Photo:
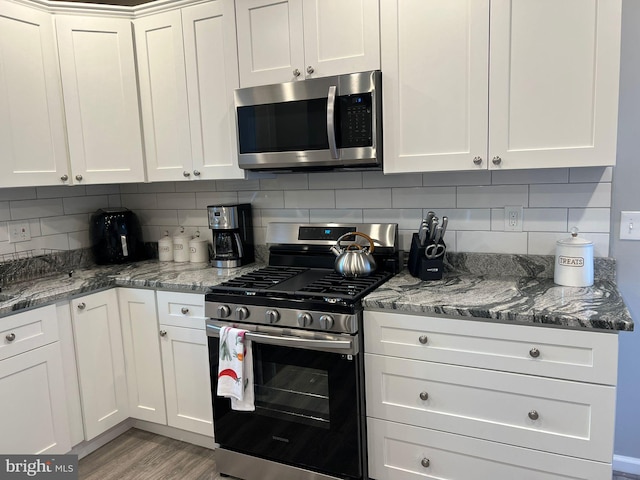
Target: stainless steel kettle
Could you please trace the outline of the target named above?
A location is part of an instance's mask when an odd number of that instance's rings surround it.
[[[335,268],[336,272],[346,277],[352,277],[367,276],[376,270],[376,263],[372,254],[374,250],[374,241],[367,235],[360,232],[350,232],[343,235],[338,238],[335,245],[331,247],[331,251],[336,255]],[[351,243],[345,248],[340,245],[341,241],[345,238],[351,236],[360,236],[368,240],[370,245],[364,247],[356,243]]]

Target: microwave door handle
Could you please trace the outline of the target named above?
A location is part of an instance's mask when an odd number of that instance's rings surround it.
[[[329,147],[332,159],[339,159],[339,154],[336,143],[335,124],[335,104],[337,87],[334,85],[329,87],[327,107],[327,131]]]

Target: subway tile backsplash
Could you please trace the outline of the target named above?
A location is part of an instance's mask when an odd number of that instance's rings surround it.
[[[408,249],[412,233],[417,230],[421,218],[431,209],[450,218],[446,241],[451,251],[550,255],[554,253],[556,240],[567,236],[570,228],[576,226],[584,237],[593,241],[595,256],[608,256],[609,244],[612,167],[507,171],[444,172],[385,176],[379,172],[344,172],[297,174],[251,174],[248,181],[217,181],[206,180],[144,184],[37,187],[0,189],[0,259],[30,251],[38,254],[44,249],[75,249],[89,246],[88,224],[91,213],[99,208],[126,206],[137,213],[143,226],[145,241],[156,241],[166,229],[172,233],[182,226],[190,233],[200,230],[205,238],[211,238],[207,223],[206,206],[214,204],[249,203],[253,205],[256,242],[263,243],[268,222],[398,222],[402,248]],[[504,208],[507,204],[524,206],[523,232],[507,232],[504,227]],[[8,221],[23,220],[29,223],[32,239],[28,242],[8,243]]]

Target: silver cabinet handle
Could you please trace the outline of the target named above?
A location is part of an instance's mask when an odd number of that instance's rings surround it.
[[[539,415],[537,411],[536,410],[532,410],[528,413],[528,417],[532,420],[534,420],[534,421],[539,419]]]
[[[307,74],[313,74],[315,70],[314,69],[312,66],[308,66],[306,69]]]
[[[189,309],[186,307],[182,307],[181,309],[181,313],[184,315],[188,314],[189,313]]]
[[[482,163],[482,157],[478,156],[476,156],[475,158],[474,156],[473,163],[476,165],[481,165]]]
[[[497,156],[496,156],[494,158],[493,156],[492,162],[494,165],[498,165],[501,164],[502,160],[501,157]]]
[[[430,460],[426,457],[421,460],[421,464],[424,468],[428,468],[430,465]]]
[[[200,176],[201,172],[198,170],[194,170],[193,172],[194,176]]]
[[[11,333],[6,335],[6,339],[8,342],[12,342],[14,341],[16,337],[14,333]]]
[[[419,342],[424,345],[428,343],[428,336],[426,335],[421,335],[419,338]]]
[[[61,181],[65,182],[68,181],[69,178],[67,174],[65,174],[60,177]]]
[[[183,171],[183,176],[187,178],[190,177],[191,173],[187,171]]]
[[[83,178],[83,176],[79,174],[75,176],[75,178],[77,181],[81,181]]]
[[[420,399],[424,401],[428,400],[429,396],[427,392],[425,391],[424,391],[420,393]]]
[[[300,70],[296,68],[296,69],[293,70],[293,76],[295,77],[299,77],[301,74]]]
[[[82,302],[78,304],[77,307],[80,310],[84,310],[86,308],[86,304],[83,302]]]
[[[159,333],[161,337],[165,337],[167,335],[167,331],[165,330],[160,330]]]
[[[530,349],[529,354],[532,358],[538,358],[540,355],[540,351],[536,348],[534,347]]]

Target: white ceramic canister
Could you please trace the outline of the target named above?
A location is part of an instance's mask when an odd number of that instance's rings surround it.
[[[200,237],[200,233],[197,231],[194,238],[189,241],[189,261],[192,263],[204,263],[209,261],[209,245],[207,240]]]
[[[578,231],[575,227],[571,229],[571,237],[556,241],[556,249],[554,273],[554,283],[564,286],[580,287],[593,286],[594,278],[593,245],[591,241],[578,237]]]
[[[164,262],[173,261],[173,242],[172,237],[169,236],[169,232],[165,230],[163,237],[159,239],[158,244],[158,254],[159,260]]]
[[[189,242],[192,238],[192,236],[184,232],[184,228],[181,228],[181,231],[173,236],[173,258],[174,262],[189,262]]]

